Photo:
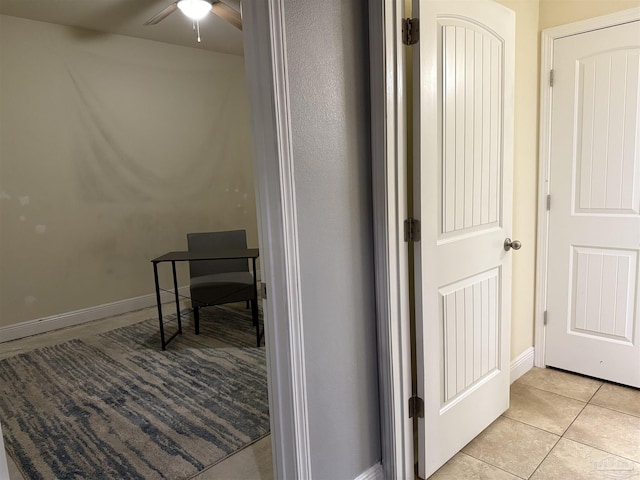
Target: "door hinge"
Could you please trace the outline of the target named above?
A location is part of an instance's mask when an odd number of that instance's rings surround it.
[[[267,299],[267,287],[265,283],[261,281],[260,286],[260,294],[261,298],[266,299]]]
[[[409,409],[409,418],[413,418],[415,417],[420,418],[424,418],[424,404],[423,399],[415,395],[411,397],[410,396],[408,405]]]
[[[416,242],[420,241],[420,223],[418,219],[412,218],[407,218],[404,223],[404,238],[405,242]]]
[[[404,45],[414,45],[418,43],[419,39],[419,22],[418,18],[404,18],[402,21],[402,40]]]
[[[551,205],[551,194],[547,195],[546,208],[549,212]]]
[[[548,315],[546,309],[543,314],[543,325],[545,325],[546,327],[548,320]]]
[[[554,84],[554,70],[552,69],[550,70],[549,79],[549,84],[552,88]]]

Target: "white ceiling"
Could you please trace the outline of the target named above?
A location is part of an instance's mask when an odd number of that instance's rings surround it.
[[[243,55],[242,32],[211,13],[200,22],[201,43],[198,43],[190,21],[178,9],[158,24],[153,26],[143,26],[144,22],[170,4],[174,0],[0,0],[0,14],[8,15],[46,22],[88,29],[87,36],[99,35],[103,32],[124,35],[237,55]],[[235,9],[240,11],[240,0],[223,0],[226,4]]]

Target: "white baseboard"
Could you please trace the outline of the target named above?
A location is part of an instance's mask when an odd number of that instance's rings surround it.
[[[514,382],[528,371],[534,366],[534,347],[530,347],[527,349],[515,359],[511,361],[510,374],[510,383]]]
[[[359,475],[355,480],[384,480],[384,471],[381,463],[377,463]]]
[[[80,324],[149,307],[156,305],[156,293],[132,298],[51,316],[32,320],[0,328],[0,343],[30,336]],[[174,302],[174,293],[165,291],[161,293],[162,303]],[[183,286],[178,289],[180,295],[189,296],[189,286]]]

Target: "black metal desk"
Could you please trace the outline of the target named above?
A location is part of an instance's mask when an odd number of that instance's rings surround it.
[[[169,252],[150,261],[153,263],[157,305],[159,320],[162,350],[165,350],[169,342],[174,339],[177,335],[182,334],[182,328],[176,270],[176,262],[206,260],[251,259],[253,271],[253,284],[256,301],[252,303],[252,314],[255,320],[259,343],[264,332],[260,333],[257,318],[258,313],[257,308],[257,303],[258,295],[256,273],[256,260],[259,256],[259,249],[234,249],[232,250],[213,250],[209,252],[199,252],[179,251]],[[158,263],[171,262],[172,266],[173,280],[177,316],[178,330],[165,341],[164,326],[158,272]]]

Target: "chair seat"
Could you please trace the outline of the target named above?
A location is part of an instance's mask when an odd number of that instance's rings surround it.
[[[190,286],[192,305],[196,307],[219,304],[230,303],[255,299],[253,280],[252,274],[248,272],[226,272],[228,273],[210,274],[192,278]]]
[[[227,272],[225,273],[219,273],[199,276],[191,278],[190,283],[191,287],[198,287],[212,285],[220,286],[229,285],[253,285],[253,275],[248,272]]]

